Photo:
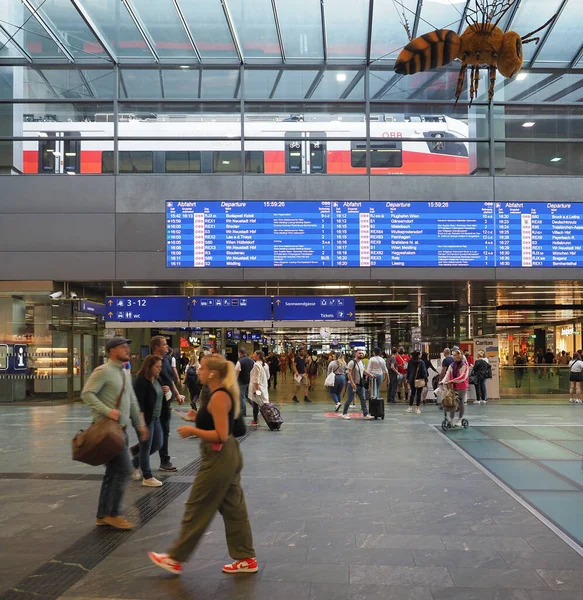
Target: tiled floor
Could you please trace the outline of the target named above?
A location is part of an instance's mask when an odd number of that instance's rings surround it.
[[[273,397],[281,402],[285,422],[280,432],[269,432],[264,425],[241,445],[245,460],[244,483],[260,568],[258,575],[228,577],[219,570],[227,556],[222,520],[218,516],[180,578],[172,577],[148,563],[147,550],[164,551],[177,534],[187,491],[137,531],[60,596],[64,599],[110,598],[137,599],[179,598],[315,600],[583,600],[583,558],[458,451],[437,430],[442,413],[428,406],[421,416],[404,414],[404,405],[388,406],[385,421],[341,420],[325,404],[291,405],[289,391],[283,385]],[[87,421],[87,410],[82,405],[53,407],[0,407],[0,502],[0,598],[18,597],[9,592],[18,582],[92,530],[99,482],[91,479],[11,479],[8,473],[94,474],[100,471],[71,462],[69,440]],[[539,455],[539,448],[521,444],[532,440],[558,453],[534,463],[547,477],[542,491],[519,491],[544,506],[545,494],[578,494],[577,490],[553,492],[546,487],[557,480],[578,490],[582,486],[562,452],[572,453],[583,418],[583,407],[507,406],[469,406],[470,429],[454,433],[466,451],[496,465],[524,460],[524,451]],[[173,461],[181,468],[196,458],[198,442],[172,437]],[[128,507],[150,491],[132,483],[127,499]],[[497,444],[499,434],[520,427],[505,444]],[[544,440],[531,435],[535,425],[546,426]],[[527,483],[541,471],[520,474]],[[565,431],[565,439],[556,439],[556,426]],[[546,470],[546,462],[555,462],[556,474]],[[189,481],[186,477],[171,475],[169,481]]]
[[[463,436],[456,436],[457,432],[448,433],[448,437],[462,448],[487,469],[530,503],[574,539],[583,545],[583,427],[566,426],[529,425],[525,426],[482,426],[463,432]]]

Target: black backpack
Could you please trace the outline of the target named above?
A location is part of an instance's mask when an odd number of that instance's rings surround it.
[[[193,367],[191,365],[188,369],[186,376],[186,383],[188,388],[196,393],[199,393],[201,388],[199,379],[197,374],[197,370]]]

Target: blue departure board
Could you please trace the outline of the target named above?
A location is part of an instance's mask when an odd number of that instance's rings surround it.
[[[355,321],[355,298],[346,296],[336,297],[327,296],[297,297],[289,297],[276,296],[273,303],[274,311],[274,320],[279,321],[307,321],[311,320],[330,321]]]
[[[583,266],[580,240],[583,236],[583,203],[561,203],[422,201],[236,201],[194,202],[167,202],[167,267],[509,267],[539,267]]]
[[[106,297],[106,321],[127,322],[161,322],[188,321],[188,298],[184,296],[139,296],[134,297]]]
[[[271,297],[264,297],[260,296],[250,297],[230,297],[200,296],[198,297],[190,297],[190,319],[193,321],[267,321],[271,320]]]
[[[555,202],[543,203],[511,202],[497,202],[496,207],[496,228],[497,232],[496,261],[498,267],[583,267],[583,204]]]

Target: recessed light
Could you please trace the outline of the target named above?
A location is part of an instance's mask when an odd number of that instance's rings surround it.
[[[340,82],[345,82],[347,78],[346,74],[344,73],[338,73],[336,76],[337,81]]]
[[[527,128],[533,127],[535,124],[535,122],[524,122],[522,125],[522,127]]]
[[[522,81],[526,79],[528,75],[527,73],[520,73],[516,76],[516,80],[518,81]]]
[[[191,68],[187,65],[182,65],[181,64],[180,69],[188,69]]]
[[[550,162],[558,162],[562,160],[562,157],[555,157],[551,159]]]

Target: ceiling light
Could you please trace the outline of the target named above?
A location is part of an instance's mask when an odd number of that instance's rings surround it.
[[[187,65],[182,65],[181,64],[180,69],[188,69],[191,68]]]
[[[522,81],[526,79],[528,75],[527,73],[520,73],[516,76],[516,80],[518,81]]]
[[[126,289],[158,289],[158,286],[150,285],[124,285],[123,288]]]
[[[38,135],[41,137],[48,137],[47,133],[45,132],[38,132]]]
[[[459,302],[457,300],[449,299],[443,299],[441,300],[430,300],[431,303],[455,303]]]
[[[70,157],[78,155],[74,152],[66,152],[65,155],[66,156]]]
[[[76,175],[76,173],[71,171],[67,171],[67,174],[70,175]]]
[[[347,285],[321,285],[319,286],[312,286],[311,290],[312,289],[318,289],[333,290],[348,289],[351,287]]]
[[[347,78],[347,77],[345,73],[339,73],[335,75],[338,82],[345,82]]]
[[[522,123],[522,127],[526,128],[530,128],[534,126],[535,124],[535,122],[529,121]]]
[[[562,157],[555,157],[551,159],[550,162],[558,162],[562,160]]]
[[[59,152],[53,151],[53,155],[56,157],[61,157],[61,152]]]

